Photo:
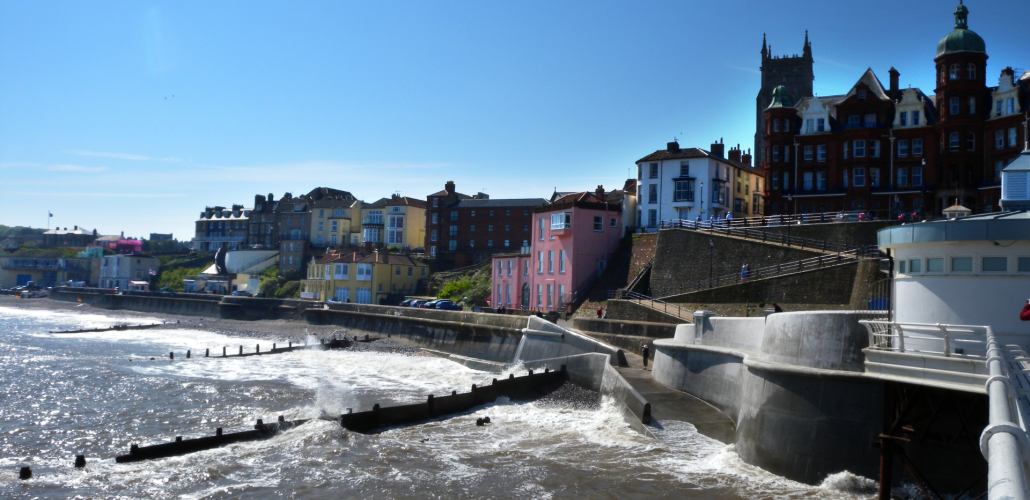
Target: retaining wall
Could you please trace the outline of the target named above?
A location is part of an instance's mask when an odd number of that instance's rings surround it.
[[[867,332],[856,322],[866,315],[857,312],[820,311],[773,314],[766,318],[719,318],[700,313],[695,316],[695,324],[678,326],[674,340],[657,340],[653,377],[661,384],[702,398],[726,413],[736,424],[736,450],[744,461],[786,477],[811,484],[819,483],[830,474],[846,470],[867,477],[876,477],[879,453],[870,445],[882,428],[883,385],[878,381],[864,377],[861,350],[867,344]]]
[[[776,302],[802,304],[851,304],[860,260],[831,267],[800,272],[773,278],[755,280],[743,283],[670,296],[661,296],[662,300],[672,303],[767,303]]]

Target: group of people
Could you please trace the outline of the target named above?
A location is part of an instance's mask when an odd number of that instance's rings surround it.
[[[732,226],[733,217],[731,212],[727,211],[725,215],[724,220],[719,218],[714,214],[710,216],[708,223],[708,227],[716,227],[722,225],[726,227]],[[704,224],[700,214],[696,218],[696,227],[700,227]]]
[[[740,274],[741,279],[742,283],[748,281],[751,276],[751,270],[750,263],[743,263]]]

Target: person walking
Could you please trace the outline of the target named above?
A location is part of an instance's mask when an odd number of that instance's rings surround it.
[[[603,309],[600,305],[597,309],[596,313],[598,319],[602,319],[603,315]]]
[[[645,343],[641,345],[641,353],[643,360],[643,365],[645,370],[647,369],[649,353],[649,346]]]

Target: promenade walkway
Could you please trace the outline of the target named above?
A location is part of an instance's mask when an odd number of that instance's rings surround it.
[[[662,428],[664,423],[670,421],[679,421],[691,423],[700,434],[726,444],[735,443],[735,424],[726,414],[704,401],[688,394],[668,388],[656,382],[651,376],[650,365],[646,371],[642,366],[642,357],[637,354],[625,353],[630,367],[617,368],[625,380],[651,404],[652,427]]]

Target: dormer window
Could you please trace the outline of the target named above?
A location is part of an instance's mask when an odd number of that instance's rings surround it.
[[[908,112],[902,110],[899,114],[899,125],[902,127],[906,127],[907,125]]]
[[[817,132],[824,132],[825,130],[825,119],[823,118],[818,118],[817,121],[817,126],[816,128]]]
[[[864,90],[859,90],[857,94],[858,96],[858,100],[861,101],[865,101],[866,99],[866,91]]]
[[[911,125],[914,126],[919,126],[920,124],[920,111],[912,111],[911,114]]]

